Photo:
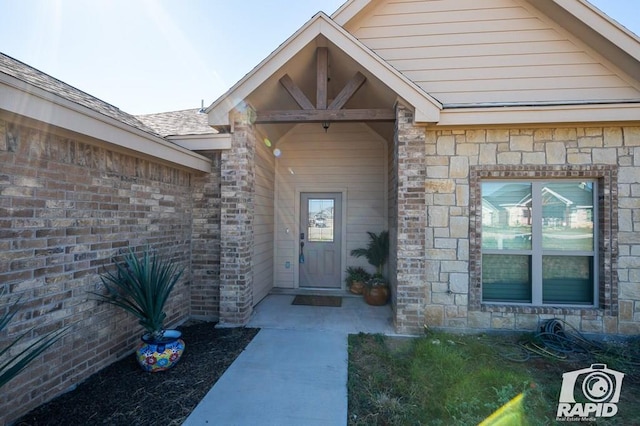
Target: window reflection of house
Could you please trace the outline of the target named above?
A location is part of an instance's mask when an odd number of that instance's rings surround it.
[[[563,304],[592,305],[595,301],[594,291],[596,284],[594,269],[596,254],[594,250],[594,182],[568,181],[545,182],[530,180],[530,181],[488,182],[482,183],[482,266],[483,300],[489,302],[506,302],[540,304]]]
[[[482,223],[486,226],[497,226],[499,222],[499,217],[500,209],[487,200],[488,199],[482,198]]]
[[[593,195],[592,193],[593,187],[591,183],[582,182],[580,183],[572,182],[570,183],[555,183],[544,187],[542,191],[542,199],[544,216],[543,219],[543,226],[572,229],[579,228],[593,228]]]
[[[542,190],[543,226],[558,228],[593,228],[593,222],[592,183],[582,182],[562,182],[545,185]],[[483,226],[501,226],[515,227],[525,225],[531,225],[531,191],[528,185],[505,183],[491,194],[484,196],[482,202]]]
[[[492,213],[491,222],[485,222],[483,217],[483,225],[509,227],[527,226],[531,225],[531,188],[529,184],[513,183],[498,183],[493,185],[494,187],[492,193],[483,196],[483,213],[486,204],[487,210],[495,209],[496,211]]]

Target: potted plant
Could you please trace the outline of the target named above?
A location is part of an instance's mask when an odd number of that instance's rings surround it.
[[[371,279],[366,282],[365,288],[363,294],[364,300],[370,305],[378,306],[385,305],[389,298],[390,292],[387,280],[382,275],[374,274]]]
[[[351,266],[346,269],[347,276],[345,280],[348,286],[351,293],[356,294],[362,294],[366,283],[371,277],[371,276],[364,268],[360,267],[355,267]]]
[[[166,318],[165,305],[175,285],[184,271],[170,260],[160,257],[157,253],[153,253],[147,248],[139,258],[131,249],[125,254],[122,262],[116,262],[116,268],[114,272],[108,271],[100,277],[107,291],[105,294],[94,293],[98,299],[121,308],[135,316],[146,331],[142,338],[142,343],[136,352],[138,362],[145,371],[154,372],[167,370],[178,362],[184,350],[184,342],[181,338],[181,332],[177,330],[165,330],[164,323]]]
[[[376,272],[366,283],[363,295],[367,303],[374,305],[383,305],[387,302],[389,295],[388,283],[383,275],[384,266],[388,258],[389,246],[389,238],[388,231],[382,231],[379,235],[372,232],[368,232],[370,239],[366,248],[353,249],[350,254],[355,257],[365,257],[369,263],[376,268]]]

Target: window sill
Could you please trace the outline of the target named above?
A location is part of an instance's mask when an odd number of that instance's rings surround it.
[[[582,307],[573,305],[574,306],[538,306],[524,305],[481,303],[479,311],[486,312],[514,313],[527,314],[540,314],[563,315],[603,315],[605,311],[601,308],[593,306],[586,306]]]

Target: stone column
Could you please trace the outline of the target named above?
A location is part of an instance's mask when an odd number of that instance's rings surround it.
[[[220,278],[220,326],[241,326],[246,324],[251,316],[253,304],[253,236],[255,181],[255,165],[254,160],[256,141],[256,134],[252,119],[256,114],[251,108],[234,113],[233,121],[234,129],[231,149],[223,152],[221,162],[221,209]]]
[[[397,171],[397,257],[397,282],[395,315],[394,319],[396,330],[401,333],[420,333],[424,324],[424,311],[428,295],[426,290],[425,271],[426,203],[425,185],[426,171],[426,153],[425,130],[413,125],[413,112],[404,105],[399,104],[396,108],[396,125],[395,136]]]

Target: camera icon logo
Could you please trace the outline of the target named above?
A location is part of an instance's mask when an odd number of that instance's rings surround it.
[[[608,368],[605,364],[593,364],[587,368],[564,373],[557,413],[557,418],[564,418],[579,417],[583,418],[598,417],[613,417],[617,412],[617,404],[619,400],[622,387],[622,382],[625,374]]]

